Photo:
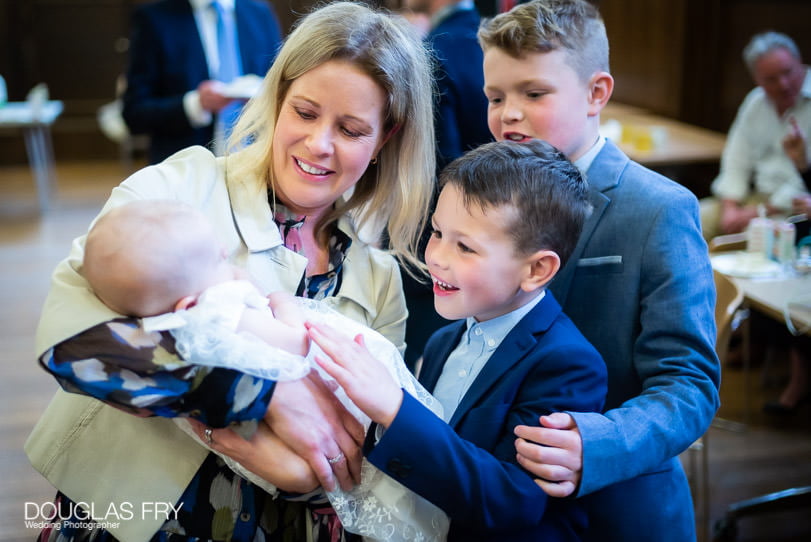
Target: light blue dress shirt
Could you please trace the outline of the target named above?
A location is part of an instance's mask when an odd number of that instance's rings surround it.
[[[545,291],[541,291],[535,298],[517,309],[499,317],[479,323],[472,317],[467,318],[467,328],[463,334],[458,345],[451,353],[446,361],[441,374],[433,391],[433,395],[443,405],[444,421],[449,422],[463,397],[501,342],[513,328],[545,296]]]

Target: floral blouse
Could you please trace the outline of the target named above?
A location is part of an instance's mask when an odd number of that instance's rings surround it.
[[[88,395],[138,416],[190,417],[214,428],[262,419],[268,407],[275,383],[229,369],[191,366],[181,361],[170,332],[145,332],[135,318],[119,318],[95,326],[56,346],[38,361],[66,391]],[[176,517],[167,521],[153,537],[153,541],[198,541],[215,540],[285,542],[354,540],[354,536],[336,527],[337,518],[323,498],[282,494],[282,498],[274,498],[231,471],[216,454],[210,453],[178,501],[183,504]],[[39,536],[40,542],[102,542],[115,540],[112,534],[87,521],[85,514],[61,492],[56,497],[57,518],[61,520],[61,529],[44,529]],[[338,294],[343,261],[352,239],[335,227],[330,240],[330,269],[324,274],[303,278],[297,294],[316,299]],[[307,533],[306,515],[312,517],[313,533]]]

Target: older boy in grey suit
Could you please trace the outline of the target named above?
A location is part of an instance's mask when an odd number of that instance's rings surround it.
[[[718,407],[719,363],[715,353],[714,288],[707,248],[700,231],[697,200],[687,189],[633,162],[599,133],[600,113],[613,91],[613,80],[608,71],[608,43],[599,11],[585,0],[533,0],[487,22],[478,34],[484,49],[485,92],[489,100],[489,127],[497,140],[546,139],[562,150],[587,176],[594,211],[584,229],[573,256],[550,287],[568,315],[604,357],[610,374],[606,413],[557,413],[540,418],[540,427],[517,426],[519,463],[539,477],[537,482],[552,496],[576,495],[584,501],[590,517],[590,540],[625,542],[647,540],[682,542],[696,539],[690,491],[677,456],[706,431]]]

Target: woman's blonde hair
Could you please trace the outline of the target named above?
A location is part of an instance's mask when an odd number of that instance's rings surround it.
[[[278,115],[288,90],[295,79],[330,60],[351,61],[385,90],[387,101],[384,116],[384,134],[392,134],[379,153],[376,163],[369,166],[355,186],[353,194],[347,202],[337,201],[334,209],[322,219],[316,229],[321,232],[347,213],[353,212],[358,226],[386,217],[390,251],[404,262],[421,268],[416,253],[418,238],[424,224],[434,184],[435,162],[432,98],[433,86],[429,56],[420,39],[406,20],[390,13],[352,2],[335,2],[318,8],[298,21],[281,48],[275,61],[265,77],[261,92],[248,103],[234,130],[229,146],[239,142],[249,142],[234,165],[229,163],[229,175],[257,175],[268,178],[270,188],[274,187],[271,146]]]

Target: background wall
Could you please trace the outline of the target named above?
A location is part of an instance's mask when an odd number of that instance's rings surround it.
[[[663,115],[723,132],[727,131],[744,96],[754,86],[741,57],[741,51],[753,34],[767,30],[777,30],[789,35],[796,41],[807,63],[811,60],[811,3],[807,0],[597,0],[604,17],[611,46],[612,72],[616,81],[614,100],[645,107]]]
[[[785,32],[796,39],[805,57],[811,61],[811,3],[807,0],[594,0],[603,12],[611,45],[612,71],[616,80],[614,100],[644,107],[666,116],[726,132],[740,102],[753,85],[739,54],[752,34],[769,28]],[[54,99],[64,100],[65,111],[53,128],[56,159],[80,159],[117,156],[118,147],[100,133],[96,119],[97,108],[115,98],[116,78],[126,70],[130,15],[134,6],[148,0],[0,0],[0,73],[6,78],[10,100],[22,100],[33,85],[46,81]],[[22,140],[17,134],[0,132],[0,164],[26,162]],[[271,0],[284,28],[288,28],[300,13],[305,13],[315,0]],[[494,0],[477,0],[484,12]],[[399,0],[386,0],[391,6]]]

